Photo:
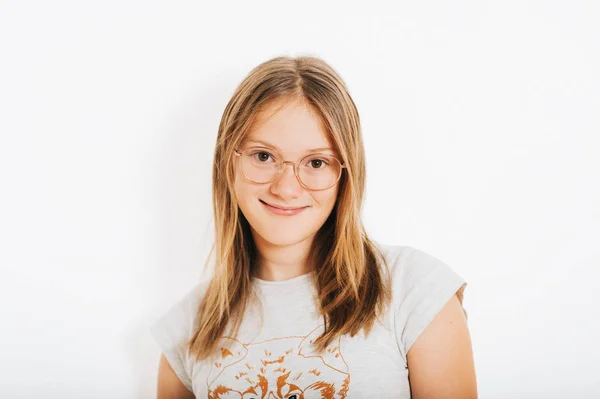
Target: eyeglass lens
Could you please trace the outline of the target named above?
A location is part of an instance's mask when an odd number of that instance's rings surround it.
[[[327,154],[312,154],[302,159],[298,168],[298,175],[303,184],[309,188],[316,190],[329,188],[338,180],[341,170],[341,166],[337,158]],[[283,164],[279,157],[264,149],[247,149],[242,153],[241,160],[242,171],[247,178],[257,183],[267,183],[276,179],[279,174]]]

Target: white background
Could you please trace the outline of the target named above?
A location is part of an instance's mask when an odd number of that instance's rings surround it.
[[[318,55],[330,63],[347,83],[361,115],[367,158],[367,196],[363,217],[371,237],[382,242],[414,246],[440,258],[468,280],[465,300],[473,342],[480,398],[592,398],[600,392],[599,362],[600,163],[600,94],[600,9],[598,1],[531,1],[321,2],[257,2],[123,1],[2,1],[0,12],[0,360],[0,397],[8,398],[154,398],[159,349],[149,336],[148,325],[200,280],[212,238],[211,177],[212,152],[221,115],[236,86],[254,65],[278,55]]]

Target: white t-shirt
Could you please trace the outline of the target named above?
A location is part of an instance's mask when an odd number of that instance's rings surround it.
[[[182,383],[199,398],[269,399],[274,398],[299,399],[302,392],[305,398],[345,398],[349,399],[384,398],[406,399],[411,398],[406,354],[419,335],[458,290],[465,290],[466,281],[440,260],[420,250],[406,246],[380,244],[375,242],[387,259],[391,274],[393,303],[383,319],[384,324],[376,322],[367,338],[363,331],[354,337],[344,336],[334,341],[321,356],[313,350],[312,343],[323,331],[323,319],[317,315],[314,300],[316,290],[311,281],[311,273],[283,281],[269,281],[254,279],[253,283],[262,304],[263,325],[257,306],[250,306],[244,317],[237,337],[220,337],[221,348],[214,358],[194,362],[184,346],[192,334],[194,317],[207,282],[199,283],[151,326],[151,333]]]

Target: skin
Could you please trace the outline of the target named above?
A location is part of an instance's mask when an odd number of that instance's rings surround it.
[[[250,225],[259,256],[257,260],[257,277],[266,280],[285,280],[310,272],[315,266],[307,263],[308,254],[315,235],[331,213],[337,199],[339,183],[329,189],[320,191],[309,190],[303,187],[297,179],[291,165],[287,166],[284,172],[276,181],[265,184],[254,183],[245,178],[236,162],[235,173],[235,190],[239,206]],[[257,145],[264,145],[256,140],[268,143],[284,160],[297,161],[309,153],[309,149],[327,147],[331,148],[329,154],[336,155],[331,142],[317,117],[303,103],[291,102],[276,110],[282,104],[273,104],[262,113],[240,146],[240,150]],[[273,215],[259,200],[284,207],[309,207],[298,215],[290,216]]]
[[[157,395],[157,399],[195,399],[195,395],[186,388],[168,362],[168,361],[163,353],[160,358],[158,374]]]
[[[458,298],[454,295],[415,341],[406,355],[409,369],[409,379],[413,399],[437,399],[446,398],[477,399],[477,386],[471,340],[465,316]]]

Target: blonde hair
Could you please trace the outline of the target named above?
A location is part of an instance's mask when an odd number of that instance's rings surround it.
[[[391,301],[389,274],[380,268],[382,264],[389,270],[385,259],[366,233],[361,220],[361,210],[364,196],[366,171],[364,149],[358,111],[341,77],[322,59],[310,56],[289,57],[281,56],[269,60],[255,67],[238,86],[225,109],[220,122],[214,156],[212,183],[215,241],[210,252],[216,255],[214,273],[199,304],[193,335],[187,345],[190,353],[198,360],[209,357],[216,351],[218,341],[230,323],[233,337],[237,334],[252,291],[252,279],[256,251],[248,222],[239,208],[235,199],[233,153],[249,131],[259,112],[274,103],[299,100],[305,103],[320,119],[336,148],[341,160],[346,167],[339,182],[338,198],[331,214],[315,235],[310,253],[316,267],[314,277],[318,295],[317,305],[324,322],[324,332],[315,342],[316,349],[321,352],[335,339],[347,333],[354,337],[362,328],[368,334],[376,321]]]

